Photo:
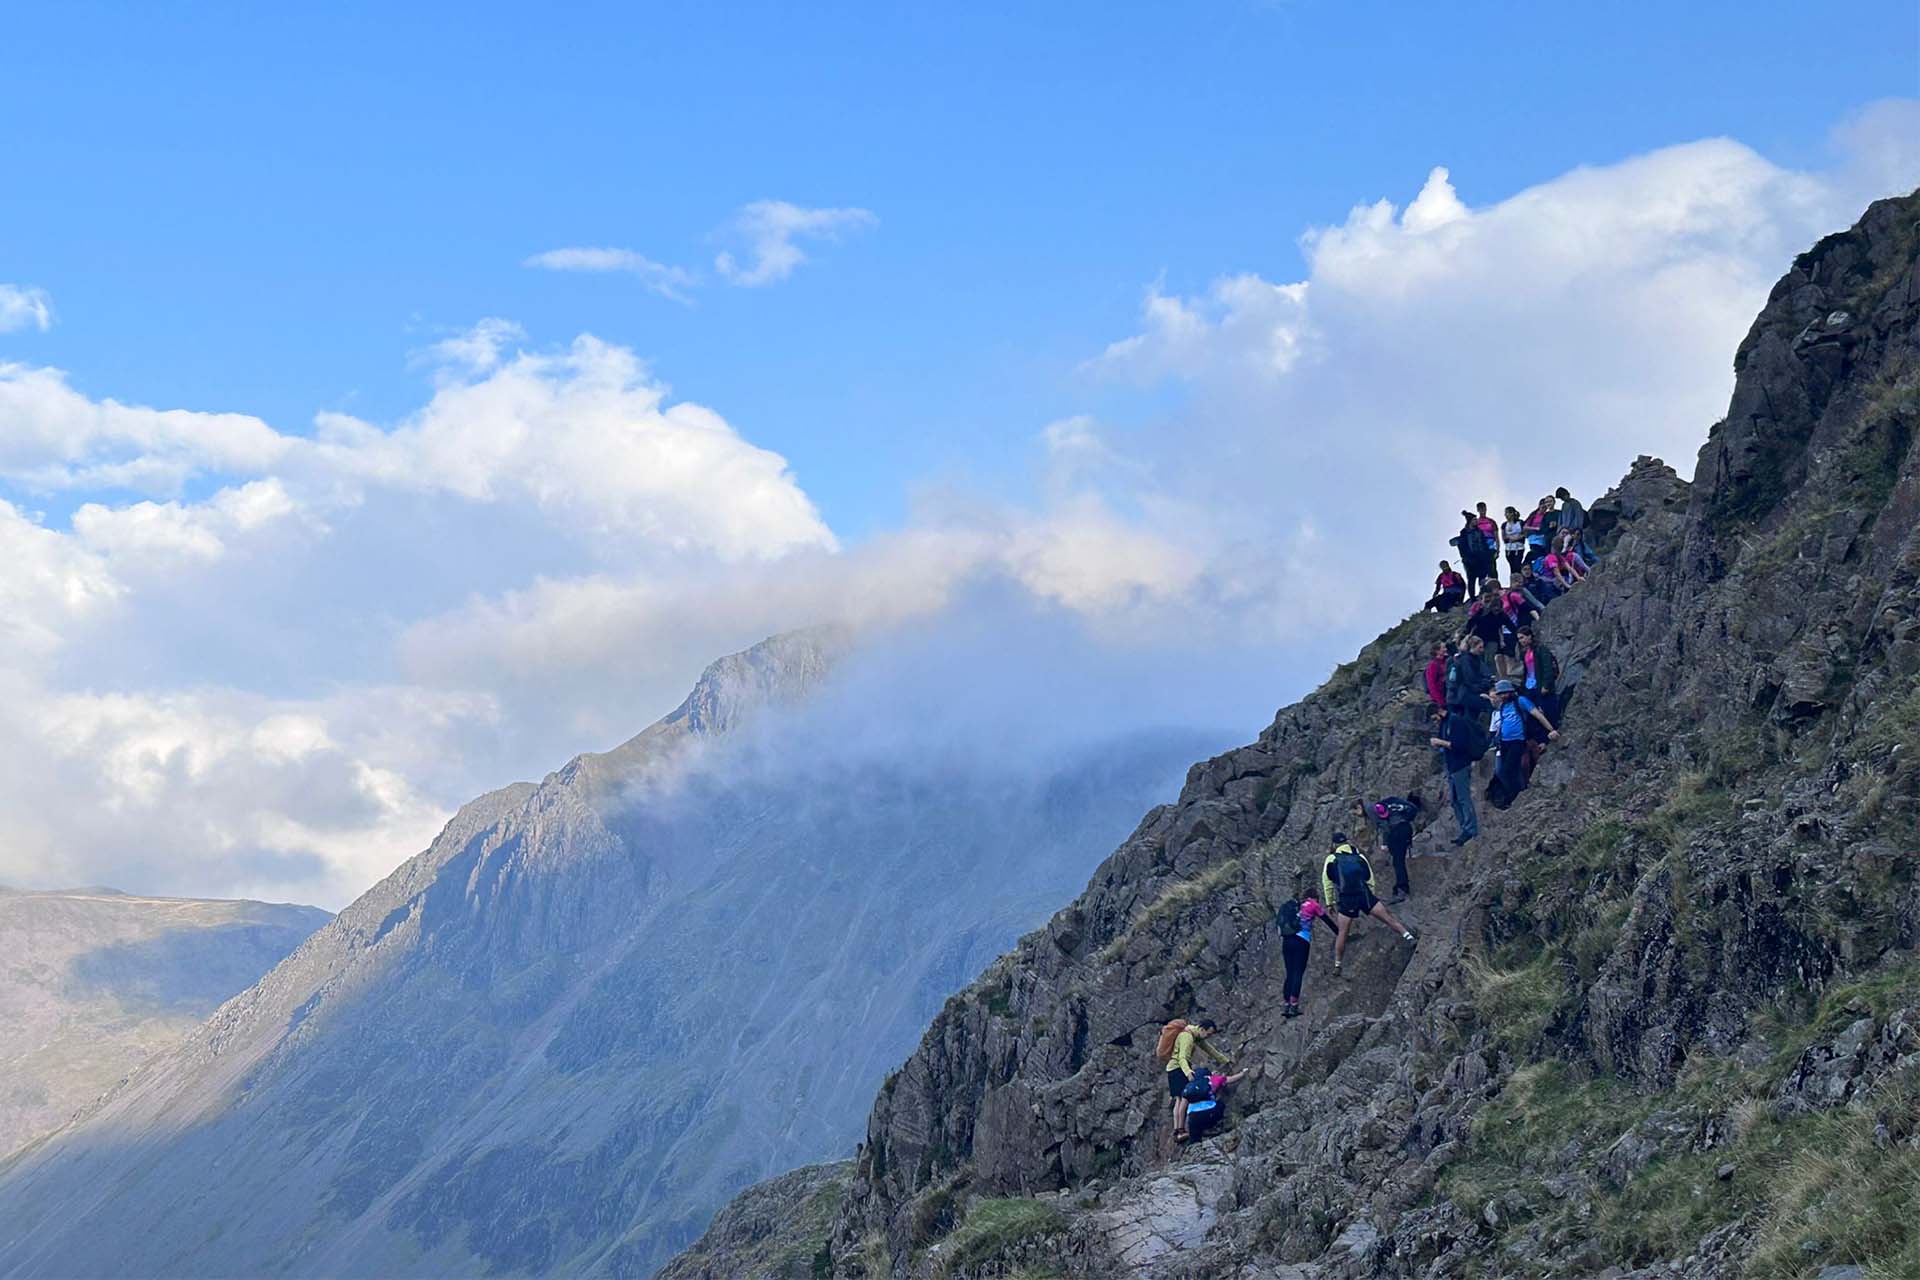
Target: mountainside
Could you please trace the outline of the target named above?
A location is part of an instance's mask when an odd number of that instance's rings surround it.
[[[1448,621],[1420,614],[1393,628],[1247,746],[1197,766],[1177,802],[1151,811],[1076,900],[948,1003],[878,1096],[855,1162],[761,1188],[665,1275],[1228,1277],[1799,1276],[1857,1263],[1872,1277],[1920,1276],[1920,968],[1913,951],[1920,928],[1920,532],[1920,195],[1882,202],[1794,262],[1735,356],[1737,384],[1726,419],[1712,428],[1690,483],[1648,458],[1592,509],[1604,564],[1546,614],[1543,631],[1567,671],[1567,732],[1509,811],[1481,807],[1481,838],[1451,857],[1443,780],[1425,740],[1419,670]],[[1413,947],[1368,921],[1333,977],[1326,935],[1314,946],[1302,1018],[1283,1020],[1277,904],[1317,890],[1317,864],[1357,798],[1417,788],[1441,811],[1414,846]],[[1153,1043],[1162,1020],[1205,1010],[1251,1077],[1237,1089],[1224,1133],[1176,1149]],[[832,1224],[801,1209],[839,1201]]]
[[[69,1128],[0,1169],[0,1275],[646,1274],[694,1238],[728,1196],[761,1178],[852,1146],[871,1092],[944,999],[1072,891],[1145,803],[1172,792],[1202,738],[1175,732],[1104,743],[1035,777],[987,762],[838,753],[809,718],[848,642],[830,631],[778,637],[712,666],[680,709],[614,752],[580,757],[539,784],[509,787],[464,807],[432,846],[356,902],[295,955]]]
[[[330,918],[317,908],[250,902],[139,897],[101,888],[35,893],[0,888],[0,1158],[56,1129],[152,1054],[178,1044],[220,1003],[251,985]]]

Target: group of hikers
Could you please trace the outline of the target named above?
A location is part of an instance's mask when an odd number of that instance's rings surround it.
[[[1479,502],[1454,538],[1464,575],[1443,560],[1433,596],[1424,607],[1445,614],[1467,603],[1463,629],[1452,639],[1435,642],[1423,675],[1432,725],[1428,741],[1440,760],[1458,830],[1450,843],[1463,847],[1479,833],[1472,769],[1492,748],[1496,754],[1486,798],[1503,810],[1524,790],[1546,745],[1558,740],[1562,706],[1559,663],[1534,629],[1549,603],[1584,580],[1599,562],[1587,539],[1588,512],[1563,486],[1523,519],[1513,506],[1498,523]],[[1287,901],[1277,911],[1285,975],[1283,1017],[1297,1017],[1316,922],[1334,930],[1333,975],[1340,976],[1349,936],[1362,918],[1377,918],[1411,945],[1416,937],[1376,895],[1373,864],[1345,831],[1336,831],[1320,869],[1319,896]],[[1175,1143],[1190,1142],[1220,1120],[1225,1091],[1244,1077],[1210,1040],[1219,1028],[1210,1017],[1166,1022],[1155,1048],[1172,1098]],[[1371,823],[1395,873],[1390,902],[1398,904],[1413,892],[1406,862],[1425,802],[1418,791],[1353,804],[1356,831]],[[1197,1067],[1196,1053],[1210,1056],[1223,1070]],[[1508,583],[1500,584],[1499,557],[1504,548]]]

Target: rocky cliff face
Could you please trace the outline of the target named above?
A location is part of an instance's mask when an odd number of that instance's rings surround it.
[[[1177,802],[1151,811],[1075,900],[947,1004],[877,1098],[833,1231],[817,1233],[819,1276],[1439,1277],[1580,1275],[1811,1276],[1825,1265],[1873,1264],[1876,1275],[1920,1275],[1920,1237],[1910,1215],[1920,1158],[1920,999],[1914,859],[1920,838],[1920,489],[1920,196],[1884,202],[1795,261],[1738,351],[1736,394],[1700,454],[1692,484],[1645,458],[1593,509],[1605,563],[1589,583],[1550,608],[1544,630],[1573,685],[1566,734],[1510,811],[1482,810],[1482,839],[1444,857],[1445,813],[1416,843],[1413,948],[1369,924],[1332,977],[1327,942],[1316,945],[1303,1018],[1283,1021],[1276,904],[1312,889],[1318,860],[1358,796],[1443,788],[1421,727],[1418,673],[1443,621],[1418,615],[1388,632],[1247,746],[1194,767]],[[1151,1045],[1163,1019],[1208,1011],[1251,1077],[1232,1100],[1228,1132],[1176,1151]],[[693,1275],[725,1273],[710,1247]]]
[[[642,1276],[694,1238],[727,1197],[760,1178],[852,1146],[871,1092],[943,1000],[1072,890],[1145,802],[1172,792],[1197,740],[1183,733],[1106,744],[1030,778],[978,763],[969,768],[833,755],[811,737],[806,709],[846,642],[830,632],[778,638],[711,667],[681,709],[614,752],[581,757],[538,784],[511,787],[467,805],[431,847],[348,908],[310,943],[68,1129],[0,1170],[0,1275],[391,1275],[592,1272]]]
[[[327,921],[329,914],[316,908],[233,901],[148,898],[99,889],[28,893],[0,888],[0,1159],[54,1130],[153,1054],[181,1043],[221,1002],[250,986]]]

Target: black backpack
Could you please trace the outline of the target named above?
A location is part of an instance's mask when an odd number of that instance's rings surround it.
[[[1417,810],[1409,801],[1400,797],[1386,797],[1380,803],[1388,810],[1388,822],[1393,825],[1411,825],[1417,814]]]
[[[1195,1071],[1189,1082],[1182,1091],[1182,1097],[1190,1102],[1211,1099],[1213,1091],[1209,1072],[1204,1067]]]
[[[1301,926],[1299,915],[1302,903],[1296,899],[1290,899],[1280,905],[1276,914],[1276,923],[1285,932],[1296,932]]]
[[[1334,883],[1339,896],[1344,899],[1357,899],[1363,897],[1367,891],[1369,878],[1367,866],[1363,858],[1349,846],[1343,846],[1335,853],[1334,870]]]

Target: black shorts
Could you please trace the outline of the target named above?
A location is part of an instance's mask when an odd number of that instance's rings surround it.
[[[1369,915],[1378,902],[1378,898],[1369,892],[1365,897],[1364,902],[1357,910],[1351,909],[1353,904],[1343,898],[1336,907],[1341,915],[1351,919],[1357,919]]]
[[[1191,1081],[1191,1077],[1177,1068],[1170,1068],[1166,1073],[1168,1081],[1170,1097],[1181,1098],[1184,1090]]]

